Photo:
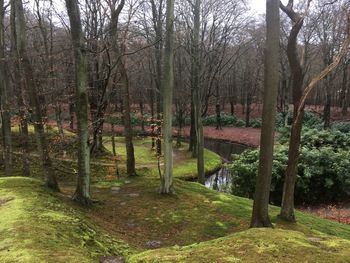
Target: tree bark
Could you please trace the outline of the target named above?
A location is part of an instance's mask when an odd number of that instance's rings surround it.
[[[41,158],[43,169],[46,174],[46,185],[50,188],[56,191],[59,191],[58,182],[57,184],[56,176],[49,153],[47,141],[45,133],[44,128],[42,117],[42,109],[37,91],[34,80],[33,70],[28,57],[26,44],[25,21],[22,0],[13,0],[13,6],[15,9],[16,21],[15,19],[17,42],[17,48],[18,53],[24,73],[27,86],[27,90],[29,99],[29,104],[31,109],[28,111],[32,112],[32,118],[34,127],[38,150]]]
[[[194,21],[192,51],[193,49],[192,60],[192,86],[194,98],[193,100],[194,108],[195,130],[197,138],[196,144],[197,148],[197,163],[198,183],[205,184],[204,158],[204,142],[203,129],[201,115],[202,104],[201,103],[200,77],[200,41],[199,43],[200,35],[200,18],[201,0],[196,0],[194,7]]]
[[[301,120],[296,119],[303,91],[302,90],[304,76],[299,56],[297,50],[297,43],[298,35],[303,25],[304,18],[297,13],[294,12],[293,7],[293,1],[290,1],[287,6],[280,4],[281,9],[285,12],[294,23],[291,30],[288,38],[287,51],[287,56],[291,70],[292,80],[292,93],[294,110],[292,127],[289,145],[288,158],[288,163],[285,175],[284,189],[283,193],[280,217],[285,220],[295,222],[294,207],[294,190],[296,179],[297,167],[299,154],[300,138],[302,123],[303,111],[300,115]]]
[[[172,106],[173,98],[174,76],[174,70],[173,66],[174,56],[174,0],[167,0],[166,11],[166,32],[165,43],[164,66],[163,94],[163,123],[164,145],[164,173],[161,179],[160,194],[170,194],[174,192],[173,181],[173,159],[172,136]]]
[[[272,226],[268,213],[268,209],[272,172],[272,170],[275,124],[276,111],[279,80],[279,43],[280,25],[279,4],[279,0],[266,0],[266,24],[267,32],[266,38],[265,61],[264,99],[262,121],[261,138],[258,173],[255,191],[252,217],[250,226],[253,227],[273,227]]]
[[[15,58],[14,69],[14,73],[17,77],[14,78],[14,90],[16,94],[16,100],[18,108],[18,113],[20,120],[19,131],[20,129],[20,142],[22,154],[22,172],[23,176],[30,176],[29,157],[29,141],[28,124],[24,101],[23,97],[23,93],[21,81],[22,77],[21,74],[19,57],[17,51],[17,41],[15,19],[15,11],[14,2],[11,2],[11,13],[10,17],[11,31],[11,55]]]
[[[84,47],[84,38],[83,34],[79,8],[77,0],[66,0],[66,5],[71,27],[71,35],[74,53],[76,86],[75,93],[77,101],[77,107],[76,112],[78,136],[78,178],[76,190],[73,196],[73,200],[85,206],[90,206],[92,203],[90,195],[90,151],[88,143],[89,139],[88,124],[88,105],[87,82],[87,70],[86,51]]]
[[[9,94],[10,93],[8,79],[8,75],[7,64],[5,56],[5,41],[4,18],[4,0],[0,0],[0,93],[1,99],[0,103],[1,107],[2,131],[3,143],[3,157],[6,177],[12,174],[13,165],[12,158],[12,148],[11,125],[11,120]]]

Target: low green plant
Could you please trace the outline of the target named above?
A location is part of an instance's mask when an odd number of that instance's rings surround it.
[[[345,134],[339,131],[307,129],[302,134],[295,195],[296,203],[314,203],[329,202],[343,200],[349,197],[350,193],[350,138]],[[233,184],[232,188],[233,194],[252,198],[254,194],[259,156],[259,149],[245,151],[240,155],[236,156],[233,163],[229,166],[233,179]],[[282,141],[281,144],[276,146],[274,154],[271,190],[271,202],[278,204],[281,202],[285,171],[286,171],[288,158],[288,145],[287,141]]]

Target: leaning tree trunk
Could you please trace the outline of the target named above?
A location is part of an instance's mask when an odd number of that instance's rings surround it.
[[[13,0],[13,6],[15,9],[16,20],[15,21],[16,28],[17,50],[23,69],[27,86],[27,92],[29,100],[29,104],[32,110],[32,118],[35,130],[35,134],[37,143],[38,150],[41,158],[43,169],[46,174],[46,185],[50,188],[54,190],[59,191],[58,183],[57,182],[55,173],[49,153],[48,146],[43,124],[42,117],[42,110],[34,81],[34,76],[32,67],[30,63],[29,58],[27,53],[26,42],[25,21],[22,0],[17,1]]]
[[[255,190],[254,201],[251,223],[250,227],[271,227],[272,225],[269,218],[268,209],[272,172],[272,170],[275,123],[277,98],[279,79],[279,35],[280,29],[279,0],[266,0],[266,20],[267,28],[265,56],[265,69],[264,92],[264,99],[262,120],[261,139],[258,174]]]
[[[0,80],[1,112],[2,125],[3,147],[3,157],[6,177],[12,175],[12,149],[11,126],[10,102],[9,100],[9,89],[7,64],[5,58],[5,41],[4,36],[5,32],[4,27],[4,1],[0,0],[0,53]]]
[[[84,38],[83,34],[79,8],[77,0],[66,0],[66,5],[71,27],[71,35],[74,53],[75,66],[76,88],[75,94],[77,99],[77,107],[76,111],[78,140],[78,178],[76,190],[73,196],[73,200],[85,206],[88,206],[92,204],[90,196],[90,151],[88,143],[89,139],[88,120],[88,105],[87,82],[87,63],[84,48]]]
[[[302,123],[304,112],[303,110],[298,117],[299,118],[294,117],[294,119],[291,130],[291,135],[289,143],[288,158],[287,170],[286,170],[284,186],[283,190],[282,203],[282,207],[280,217],[288,221],[293,222],[295,221],[294,206],[294,193],[295,189],[296,177],[298,165],[299,154],[299,150],[301,138]],[[297,112],[298,106],[294,109],[294,115],[292,116],[297,116]]]
[[[173,159],[172,136],[172,110],[174,78],[174,71],[173,67],[174,55],[174,0],[167,0],[166,13],[166,32],[165,43],[164,66],[163,94],[163,123],[164,145],[164,172],[161,179],[160,193],[165,194],[169,194],[174,192],[173,183]]]
[[[301,121],[297,119],[297,113],[302,95],[302,88],[304,76],[299,56],[297,50],[297,43],[298,35],[303,25],[304,17],[293,11],[293,1],[290,1],[288,6],[280,5],[281,9],[285,12],[294,23],[288,38],[287,51],[287,55],[291,70],[292,80],[292,90],[294,111],[293,120],[293,126],[291,132],[288,157],[288,163],[285,175],[284,190],[283,194],[281,212],[280,217],[285,220],[290,221],[295,221],[294,208],[294,190],[296,178],[298,159],[299,155],[300,137],[303,114],[300,114]]]

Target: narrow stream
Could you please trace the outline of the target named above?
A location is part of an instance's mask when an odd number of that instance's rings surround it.
[[[212,139],[205,139],[204,146],[208,149],[216,153],[222,157],[225,163],[229,163],[232,162],[232,154],[239,154],[250,147],[247,146],[233,143],[220,140]],[[217,191],[224,192],[230,192],[231,178],[230,171],[224,167],[215,173],[207,177],[205,185],[209,188]]]

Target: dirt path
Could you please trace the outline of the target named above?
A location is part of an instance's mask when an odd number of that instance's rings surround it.
[[[260,142],[260,135],[261,131],[260,129],[252,128],[247,128],[227,127],[223,127],[222,130],[216,130],[215,127],[204,127],[204,137],[213,139],[226,140],[232,142],[244,144],[250,146],[256,147],[259,146]],[[184,134],[187,138],[190,134],[190,127],[185,127],[183,131],[183,136]]]
[[[257,147],[260,143],[260,134],[261,130],[254,128],[247,128],[227,127],[223,127],[222,130],[216,130],[215,127],[211,127],[207,126],[208,127],[204,127],[204,134],[205,138],[218,139],[243,144],[250,146]],[[118,134],[122,134],[125,128],[121,125],[114,125],[114,131]],[[190,133],[190,127],[187,126],[183,128],[182,132],[182,136],[188,137]],[[104,124],[104,131],[111,132],[111,124]],[[63,124],[64,128],[69,130],[69,125],[67,121]],[[134,129],[136,131],[141,131],[141,128],[139,126],[135,126]],[[173,131],[175,137],[177,134],[177,130],[174,126]],[[146,132],[150,133],[149,127],[146,127]],[[51,122],[50,125],[56,125],[56,122]]]

